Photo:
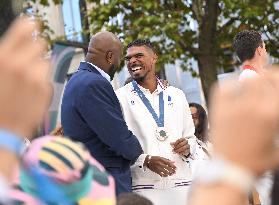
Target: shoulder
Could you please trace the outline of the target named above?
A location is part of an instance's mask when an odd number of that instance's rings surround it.
[[[69,84],[73,84],[77,83],[82,85],[83,84],[87,85],[90,84],[110,84],[102,75],[92,72],[91,72],[87,70],[78,70],[77,72],[73,74],[73,75],[70,79],[68,83]]]
[[[87,97],[89,96],[94,98],[98,98],[98,96],[106,96],[104,95],[115,96],[114,91],[112,86],[109,81],[108,81],[103,77],[102,76],[92,72],[84,70],[79,70],[70,80],[66,88],[71,88],[66,92],[70,93],[74,91],[77,92],[78,101],[82,101],[89,98]]]
[[[165,90],[167,94],[176,95],[174,96],[183,97],[184,99],[185,95],[184,92],[180,89],[172,86],[168,86]]]
[[[79,75],[77,79],[82,84],[84,84],[84,86],[90,88],[90,87],[107,88],[112,89],[112,87],[109,81],[102,76],[98,74],[84,70],[82,70],[80,74],[76,73]]]
[[[248,69],[246,69],[242,71],[239,76],[239,81],[242,81],[248,78],[253,78],[258,77],[258,75],[255,71]]]

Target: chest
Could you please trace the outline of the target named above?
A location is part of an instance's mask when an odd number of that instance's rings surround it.
[[[165,91],[160,101],[160,97],[159,93],[144,93],[145,99],[146,97],[145,102],[136,92],[132,91],[126,96],[125,102],[125,106],[124,115],[129,115],[129,118],[133,118],[133,120],[140,121],[150,120],[155,122],[154,117],[155,116],[151,113],[154,111],[154,112],[159,118],[163,111],[164,118],[165,123],[169,120],[179,118],[181,111],[182,107],[182,103],[178,96],[168,92],[166,92]],[[150,106],[147,105],[149,104]]]

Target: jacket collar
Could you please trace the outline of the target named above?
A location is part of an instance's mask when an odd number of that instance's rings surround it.
[[[94,73],[102,75],[102,76],[110,82],[110,76],[106,73],[100,68],[92,63],[84,61],[83,61],[81,62],[80,63],[79,70],[86,70],[90,72],[94,72]]]

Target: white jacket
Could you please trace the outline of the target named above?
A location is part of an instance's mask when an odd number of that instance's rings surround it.
[[[174,87],[170,86],[164,89],[158,84],[157,89],[151,94],[149,90],[139,86],[151,104],[158,116],[159,112],[159,93],[163,90],[165,112],[164,114],[165,128],[168,134],[168,138],[162,142],[157,140],[156,136],[155,136],[157,125],[155,121],[135,91],[134,91],[132,83],[130,83],[116,91],[117,96],[120,102],[125,120],[129,128],[138,139],[144,151],[132,168],[133,188],[142,186],[151,185],[155,188],[165,189],[166,188],[175,187],[181,184],[188,184],[192,177],[189,162],[177,154],[172,153],[171,143],[182,137],[187,138],[190,145],[191,154],[194,156],[196,144],[196,137],[193,135],[195,130],[189,106],[183,91]],[[145,158],[147,154],[154,156],[161,156],[174,161],[177,168],[175,175],[166,178],[162,178],[157,174],[148,169],[142,167]]]

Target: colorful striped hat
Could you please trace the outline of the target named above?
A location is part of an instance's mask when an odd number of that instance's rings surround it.
[[[45,204],[60,204],[87,205],[91,204],[102,205],[115,205],[115,185],[113,179],[96,160],[91,157],[87,149],[81,144],[73,141],[67,138],[47,136],[40,138],[33,141],[24,155],[20,167],[18,179],[10,195],[15,204],[26,204],[30,205]]]

